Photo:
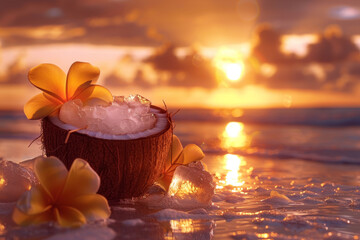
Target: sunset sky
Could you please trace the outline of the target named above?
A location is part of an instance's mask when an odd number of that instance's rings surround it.
[[[332,107],[360,105],[360,32],[358,28],[360,21],[360,2],[355,0],[334,1],[308,0],[299,1],[277,0],[203,0],[178,2],[162,0],[77,0],[73,1],[61,0],[4,1],[0,10],[0,109],[21,109],[25,102],[39,91],[27,82],[27,73],[30,68],[44,62],[56,64],[66,71],[74,61],[86,61],[101,68],[99,83],[108,87],[114,95],[125,95],[139,93],[148,98],[156,105],[162,105],[163,99],[169,107],[204,107],[208,108],[259,107]]]

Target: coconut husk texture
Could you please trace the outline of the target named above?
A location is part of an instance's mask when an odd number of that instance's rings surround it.
[[[98,193],[103,195],[109,200],[116,200],[142,196],[147,190],[158,179],[162,173],[172,140],[172,123],[168,113],[169,125],[159,133],[147,137],[130,140],[110,140],[97,138],[76,132],[72,132],[66,144],[65,141],[68,131],[61,128],[53,124],[48,117],[42,120],[42,140],[44,152],[48,156],[57,156],[66,166],[69,169],[73,161],[77,158],[85,159],[101,178],[101,184]],[[162,108],[161,111],[166,112]]]

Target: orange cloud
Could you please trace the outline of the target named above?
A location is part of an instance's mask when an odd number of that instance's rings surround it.
[[[35,39],[50,40],[65,40],[71,38],[82,36],[86,34],[86,30],[83,27],[67,28],[61,25],[56,26],[43,26],[31,28],[27,27],[14,27],[0,28],[0,37],[4,38],[11,37],[26,37]]]

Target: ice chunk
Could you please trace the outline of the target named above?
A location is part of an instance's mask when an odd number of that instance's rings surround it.
[[[16,163],[9,161],[4,160],[0,160],[0,202],[12,202],[17,201],[22,194],[26,191],[30,189],[32,185],[37,184],[37,180],[35,175],[33,171]]]
[[[125,97],[123,96],[115,96],[114,98],[114,102],[120,105],[125,103]]]
[[[177,167],[174,173],[173,179],[170,185],[168,193],[175,198],[180,202],[189,203],[197,203],[201,205],[211,205],[211,200],[214,194],[215,184],[211,175],[209,172],[205,171],[204,167],[200,161],[196,161],[186,166],[184,165]]]
[[[145,222],[143,220],[139,219],[130,219],[122,221],[122,224],[127,226],[130,227],[140,226],[145,225]]]
[[[201,213],[194,213],[188,212],[172,209],[164,209],[149,215],[156,218],[157,220],[162,221],[178,219],[206,219],[211,217],[206,213],[207,214]]]
[[[67,123],[79,128],[85,128],[90,131],[108,134],[118,135],[138,133],[154,127],[157,120],[156,116],[152,113],[150,111],[151,102],[145,98],[139,95],[130,95],[129,97],[119,96],[114,97],[114,101],[109,105],[104,106],[100,105],[83,106],[81,100],[77,99],[66,102],[61,108],[59,115],[59,119],[65,123]]]
[[[161,209],[167,208],[178,209],[187,209],[185,210],[207,207],[211,204],[211,200],[214,194],[215,184],[210,173],[205,170],[203,164],[199,161],[188,164],[190,165],[184,165],[178,166],[174,173],[174,175],[168,191],[167,193],[156,185],[152,186],[144,197],[138,200],[138,203],[146,205],[150,208]]]
[[[76,100],[69,101],[63,104],[61,108],[60,109],[59,115],[59,119],[64,122],[72,125],[79,128],[85,127],[87,124],[85,118],[84,119],[85,114],[83,110],[82,109],[83,105],[81,100],[79,99],[74,99]]]
[[[286,204],[293,203],[293,201],[291,200],[286,196],[275,191],[271,191],[270,195],[271,196],[267,198],[262,200],[264,202],[271,204]]]

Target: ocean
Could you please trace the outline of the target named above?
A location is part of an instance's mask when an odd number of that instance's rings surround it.
[[[360,239],[360,108],[275,108],[271,109],[170,109],[174,116],[174,132],[185,145],[193,143],[201,147],[205,154],[204,161],[217,184],[212,206],[203,210],[176,209],[176,214],[168,209],[150,210],[135,204],[114,206],[112,220],[103,230],[115,238],[142,239],[147,235],[147,239]],[[0,155],[3,159],[18,162],[32,158],[42,153],[40,141],[36,140],[40,135],[40,122],[26,119],[22,112],[12,111],[0,111]],[[0,236],[22,236],[0,213]],[[53,233],[41,231],[32,239],[41,239]],[[137,222],[133,219],[142,220]]]

